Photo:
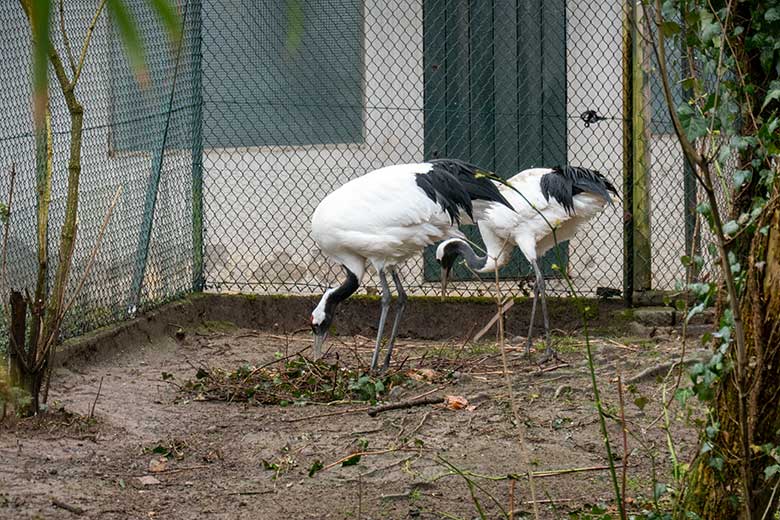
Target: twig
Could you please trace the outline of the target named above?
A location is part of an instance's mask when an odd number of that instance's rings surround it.
[[[52,505],[60,508],[70,512],[76,515],[80,515],[84,514],[85,510],[79,507],[68,504],[56,498],[52,498]]]
[[[376,455],[394,452],[409,449],[404,446],[389,448],[380,450],[366,451],[355,452],[341,458],[323,467],[320,471],[325,471],[334,467],[354,457],[359,457],[371,455]]]
[[[102,0],[95,14],[89,27],[88,27],[78,64],[71,82],[71,87],[75,87],[78,80],[83,69],[87,51],[90,43],[93,32],[97,24],[100,15],[108,0]]]
[[[489,332],[492,327],[514,304],[514,300],[508,297],[500,306],[496,313],[486,325],[474,336],[473,341],[479,341],[483,336]]]
[[[6,210],[8,212],[7,219],[4,226],[2,249],[0,253],[2,257],[0,265],[0,288],[2,288],[4,293],[6,278],[7,257],[8,237],[9,239],[11,209],[12,207],[16,173],[15,167],[15,163],[12,163],[10,176],[8,200]],[[8,304],[4,302],[3,304],[6,308],[6,314],[10,315],[7,308]]]
[[[292,419],[283,419],[282,422],[291,423],[310,420],[319,418],[342,415],[365,412],[371,409],[370,405],[365,407],[356,408],[326,413]]]
[[[621,490],[622,508],[620,512],[622,520],[626,520],[626,492],[627,468],[629,453],[628,449],[627,432],[625,417],[625,409],[622,382],[622,378],[620,374],[618,374],[618,390],[620,410],[620,417],[623,445],[623,463],[621,473]]]
[[[75,77],[76,71],[76,65],[74,57],[72,51],[69,39],[66,31],[64,17],[64,0],[59,0],[59,7],[60,29],[62,34],[63,42],[65,48],[68,61],[72,72]]]
[[[374,407],[368,410],[368,415],[374,417],[378,414],[387,411],[402,409],[406,409],[414,407],[435,404],[439,404],[444,402],[443,397],[430,397],[432,398],[427,398],[403,401],[395,403],[391,403]]]
[[[102,375],[101,377],[98,389],[89,414],[89,419],[93,419],[96,405],[98,401],[102,387],[102,385],[104,377]]]
[[[59,319],[62,320],[74,303],[76,299],[80,294],[93,266],[94,262],[103,240],[107,228],[119,199],[122,190],[122,186],[118,186],[116,190],[112,201],[107,210],[100,228],[95,244],[92,249],[88,262],[70,299],[66,305],[61,309]]]

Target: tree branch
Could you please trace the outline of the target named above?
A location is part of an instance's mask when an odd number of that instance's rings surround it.
[[[87,51],[89,46],[94,29],[95,28],[100,15],[108,0],[102,0],[94,16],[90,25],[87,30],[84,43],[82,47],[78,65],[74,73],[72,84],[74,88],[83,69]]]
[[[59,7],[60,29],[62,34],[63,42],[66,52],[71,71],[74,76],[76,75],[76,64],[73,55],[69,40],[67,36],[65,25],[64,16],[64,0],[59,0]]]

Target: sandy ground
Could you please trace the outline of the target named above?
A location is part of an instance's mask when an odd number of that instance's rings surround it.
[[[472,476],[476,497],[487,518],[502,518],[512,498],[517,519],[532,513],[535,504],[542,518],[562,518],[600,503],[615,507],[606,458],[581,337],[558,338],[561,362],[538,366],[522,356],[522,348],[512,347],[508,353],[512,390],[520,422],[515,422],[498,348],[489,342],[462,347],[459,343],[400,341],[395,358],[419,378],[432,377],[434,381],[412,380],[392,390],[385,401],[399,401],[423,394],[464,396],[471,406],[458,410],[432,405],[385,412],[370,418],[362,404],[266,406],[196,400],[162,379],[162,372],[172,373],[178,381],[194,377],[198,366],[236,368],[244,363],[259,365],[307,346],[311,335],[288,337],[218,325],[187,331],[185,337],[138,342],[112,358],[55,373],[50,401],[53,412],[39,419],[7,420],[0,428],[0,518],[190,519],[405,518],[479,518],[478,510],[460,471],[495,477],[496,481]],[[659,480],[670,482],[663,421],[658,421],[661,397],[661,378],[651,375],[625,388],[625,418],[631,431],[626,486],[631,510],[645,508],[652,494],[650,450],[656,450]],[[678,337],[666,336],[660,339],[596,338],[593,342],[597,376],[605,409],[617,417],[620,412],[616,376],[630,377],[675,358],[682,346]],[[329,341],[331,358],[352,366],[367,362],[372,341],[358,337]],[[695,451],[696,434],[675,403],[671,411],[671,435],[683,461]],[[534,477],[533,499],[528,481],[501,479],[509,474],[523,474],[529,469],[535,472],[578,471]],[[615,457],[620,465],[624,451],[617,421],[608,419]],[[357,451],[368,451],[356,465],[343,467],[337,462]],[[310,478],[309,470],[318,460],[325,468]],[[102,380],[93,420],[87,419]],[[649,400],[643,410],[634,402],[641,394]]]

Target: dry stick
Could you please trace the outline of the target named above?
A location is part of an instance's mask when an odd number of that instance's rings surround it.
[[[354,457],[359,457],[371,455],[376,455],[394,452],[409,449],[404,446],[399,446],[401,447],[389,448],[381,450],[367,451],[363,451],[352,453],[337,460],[323,467],[320,471],[325,471],[342,463]]]
[[[89,414],[89,419],[92,419],[94,416],[95,408],[102,388],[103,378],[105,377],[101,376],[98,389],[94,400]]]
[[[623,461],[621,473],[621,493],[622,505],[621,516],[622,520],[626,520],[626,491],[627,469],[629,453],[628,451],[627,430],[624,411],[625,411],[623,390],[622,385],[622,378],[620,373],[618,373],[618,390],[620,410],[620,417],[623,445]]]
[[[499,304],[497,313],[493,316],[489,322],[474,336],[473,341],[479,341],[483,336],[489,332],[492,327],[499,319],[499,318],[503,318],[504,313],[510,309],[514,304],[514,299],[508,299]],[[500,330],[503,326],[499,325]]]
[[[68,504],[56,498],[52,498],[52,505],[60,508],[70,512],[77,515],[81,515],[84,514],[85,510],[79,507]]]
[[[523,461],[528,478],[535,519],[539,520],[539,510],[536,502],[536,498],[533,473],[530,469],[528,454],[525,445],[525,434],[514,397],[513,390],[509,374],[503,319],[499,319],[498,324],[499,344],[504,374],[504,380],[506,385],[510,403],[517,430],[521,456]],[[502,295],[500,287],[498,269],[495,269],[495,285],[497,293],[496,299],[498,308],[498,316],[502,317]]]
[[[363,407],[325,413],[291,419],[285,419],[281,422],[290,423],[299,422],[319,418],[357,413],[365,412],[371,409],[370,405],[365,407]]]
[[[0,288],[4,294],[5,292],[6,273],[7,261],[7,250],[10,227],[10,214],[13,201],[16,174],[15,163],[12,163],[10,176],[8,200],[6,210],[8,213],[4,228],[3,239],[0,264]],[[6,310],[6,315],[10,315],[7,303],[3,302],[3,304]]]
[[[374,407],[368,410],[368,415],[374,417],[378,414],[387,411],[412,408],[412,407],[443,403],[445,398],[439,397],[430,397],[432,398],[427,398],[403,401],[395,403],[391,403]]]
[[[511,520],[514,516],[514,503],[515,501],[514,496],[516,480],[509,480],[509,499],[508,518]]]

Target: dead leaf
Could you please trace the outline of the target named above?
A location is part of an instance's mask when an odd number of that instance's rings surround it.
[[[141,485],[145,486],[158,485],[161,483],[158,479],[152,476],[148,475],[146,476],[138,477],[138,481]]]
[[[450,409],[457,410],[465,408],[468,406],[468,400],[461,396],[455,396],[449,395],[445,397],[445,406]]]
[[[438,375],[436,371],[432,369],[428,368],[424,368],[420,369],[416,369],[407,371],[407,376],[412,379],[418,381],[431,381],[435,379]]]
[[[152,459],[149,463],[149,471],[153,473],[157,473],[162,472],[166,470],[168,463],[168,459],[163,457]]]

